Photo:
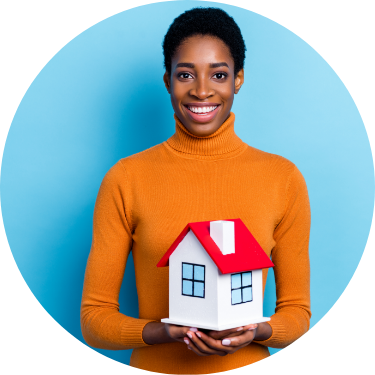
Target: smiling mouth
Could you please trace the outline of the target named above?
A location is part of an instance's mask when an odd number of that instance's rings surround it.
[[[216,106],[203,106],[205,107],[199,106],[186,106],[187,109],[195,114],[202,115],[204,115],[214,111],[218,106],[219,105],[214,105]]]

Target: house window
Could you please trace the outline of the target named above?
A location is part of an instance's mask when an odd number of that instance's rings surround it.
[[[239,273],[231,275],[231,301],[232,305],[245,303],[253,301],[252,290],[252,271],[249,272]]]
[[[200,265],[188,263],[182,263],[182,295],[203,298],[205,297],[205,265]]]

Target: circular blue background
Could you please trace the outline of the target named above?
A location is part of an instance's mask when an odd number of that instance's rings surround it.
[[[235,101],[233,111],[236,115],[236,132],[247,143],[260,149],[281,155],[293,161],[305,176],[311,201],[312,217],[310,250],[311,262],[311,277],[312,325],[316,324],[335,303],[352,277],[362,255],[370,229],[374,199],[374,180],[371,150],[363,123],[351,96],[330,66],[308,45],[293,33],[266,18],[246,10],[223,4],[186,1],[159,3],[135,8],[106,19],[82,33],[62,49],[43,69],[32,84],[21,102],[10,129],[4,153],[1,178],[2,211],[8,240],[19,269],[34,295],[57,322],[82,342],[79,313],[85,267],[91,244],[93,208],[100,183],[107,170],[120,159],[162,142],[174,133],[173,110],[162,80],[163,71],[161,42],[170,22],[182,12],[195,6],[219,6],[232,15],[241,28],[248,49],[245,67],[245,83]],[[121,313],[136,317],[138,313],[133,261],[129,259],[120,296]],[[276,299],[273,275],[270,271],[265,294],[265,316],[273,315]],[[125,364],[129,363],[130,351],[98,351]]]

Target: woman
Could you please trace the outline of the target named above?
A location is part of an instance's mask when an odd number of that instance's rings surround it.
[[[263,152],[247,145],[234,132],[234,115],[231,111],[234,95],[238,93],[244,80],[245,45],[240,31],[234,20],[223,11],[215,8],[197,8],[186,12],[176,18],[166,34],[163,45],[166,72],[163,78],[175,112],[176,133],[163,143],[119,161],[106,175],[102,182],[95,206],[93,240],[86,271],[82,301],[81,322],[83,335],[89,345],[100,348],[117,350],[134,348],[130,364],[138,368],[165,373],[210,373],[228,370],[249,364],[269,356],[268,347],[283,348],[308,331],[310,315],[308,243],[309,239],[310,213],[307,189],[302,175],[291,162],[282,157]],[[156,264],[188,222],[225,219],[240,217],[274,263],[277,297],[276,311],[269,322],[218,332],[204,332],[194,327],[183,327],[161,323],[159,319],[168,317],[168,268],[157,268]],[[129,251],[133,251],[139,302],[139,320],[119,313],[118,297]],[[267,273],[264,269],[263,280],[265,285]]]

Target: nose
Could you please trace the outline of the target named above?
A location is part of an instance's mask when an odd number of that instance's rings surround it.
[[[197,97],[198,99],[202,99],[202,100],[214,95],[215,91],[210,87],[210,80],[203,77],[196,79],[194,87],[192,87],[190,91],[190,95]]]

